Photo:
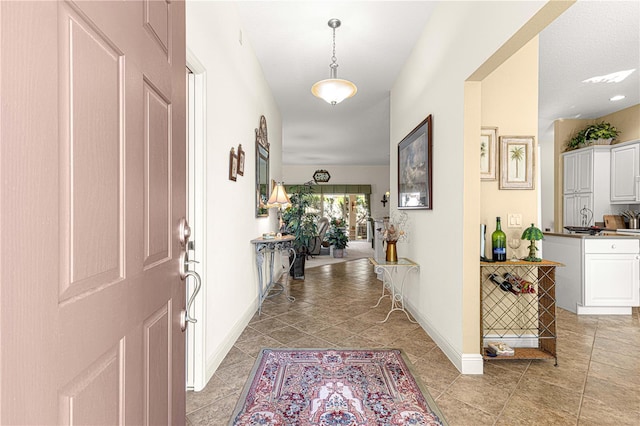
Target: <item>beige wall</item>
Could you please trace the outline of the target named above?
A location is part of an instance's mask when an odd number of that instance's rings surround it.
[[[639,104],[602,117],[595,121],[604,121],[609,122],[622,132],[614,143],[620,143],[628,141],[640,139],[640,104]]]
[[[535,167],[538,162],[537,154],[538,102],[538,37],[527,44],[482,81],[482,126],[498,127],[498,145],[500,136],[534,136],[534,190],[499,190],[499,159],[497,169],[497,180],[481,182],[481,195],[480,222],[487,225],[486,248],[486,256],[491,257],[491,233],[495,230],[496,216],[502,217],[502,229],[508,235],[517,232],[521,235],[522,231],[532,223],[539,227],[538,208],[538,172]],[[510,228],[507,222],[508,214],[522,214],[522,226]],[[527,249],[523,244],[517,252],[519,257],[524,257]],[[512,257],[511,249],[507,246],[507,256]]]
[[[605,116],[594,119],[559,119],[554,122],[554,134],[555,176],[554,202],[555,208],[555,232],[562,232],[563,226],[563,165],[561,154],[565,151],[567,142],[576,132],[581,130],[590,124],[597,123],[603,121],[609,122],[621,132],[617,139],[613,143],[620,143],[628,141],[640,139],[640,104],[638,104]]]

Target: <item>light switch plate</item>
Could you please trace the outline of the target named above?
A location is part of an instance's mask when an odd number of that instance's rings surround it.
[[[523,226],[522,225],[522,214],[517,214],[509,213],[507,217],[508,221],[507,222],[507,227],[511,228],[515,228]]]

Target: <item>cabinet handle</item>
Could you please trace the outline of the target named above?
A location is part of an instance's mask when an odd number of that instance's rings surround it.
[[[614,249],[616,248],[616,245],[614,244],[612,244],[611,248]]]

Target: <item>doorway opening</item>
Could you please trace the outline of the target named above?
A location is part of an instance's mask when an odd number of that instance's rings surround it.
[[[207,295],[207,271],[205,259],[207,254],[206,239],[206,193],[205,189],[206,175],[206,169],[204,163],[206,157],[205,132],[205,110],[206,76],[204,67],[187,48],[187,126],[188,140],[187,167],[188,171],[187,206],[187,216],[191,231],[191,236],[188,247],[188,256],[191,262],[189,269],[197,272],[202,279],[202,284],[199,294],[195,297],[191,311],[197,323],[189,323],[186,332],[186,375],[186,389],[200,391],[206,386],[205,327],[206,318],[205,302]],[[186,301],[192,296],[193,286],[186,286]]]
[[[308,208],[309,212],[315,213],[320,217],[326,217],[330,219],[341,220],[348,225],[348,236],[350,241],[361,240],[371,240],[373,236],[370,231],[369,220],[371,213],[370,201],[371,195],[371,185],[367,184],[357,185],[358,184],[342,185],[325,184],[313,186],[313,195],[311,203]],[[298,185],[284,185],[288,192]]]
[[[349,240],[367,240],[369,236],[367,230],[368,219],[370,215],[370,211],[367,198],[364,194],[331,194],[323,193],[315,198],[310,208],[316,210],[319,216],[340,220],[344,223],[348,224],[348,233]]]

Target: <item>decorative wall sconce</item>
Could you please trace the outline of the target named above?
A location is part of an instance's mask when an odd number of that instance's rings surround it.
[[[381,201],[383,205],[383,207],[386,207],[386,203],[389,201],[390,193],[388,190],[383,196],[383,197]]]

